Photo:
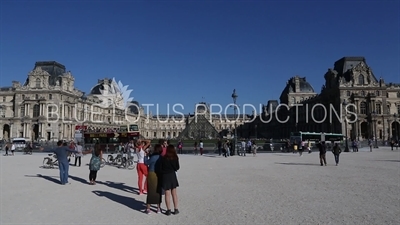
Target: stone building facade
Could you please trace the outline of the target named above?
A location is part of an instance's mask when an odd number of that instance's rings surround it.
[[[305,78],[294,77],[289,80],[281,95],[280,100],[281,107],[272,107],[272,103],[278,104],[276,100],[269,102],[265,113],[258,115],[254,121],[239,128],[252,137],[256,132],[259,137],[281,139],[288,138],[293,131],[337,133],[341,133],[351,139],[361,140],[375,137],[379,140],[399,139],[400,129],[400,84],[386,83],[383,78],[377,79],[372,70],[367,64],[364,57],[343,57],[334,63],[334,68],[327,71],[324,76],[325,82],[320,93],[315,93],[311,85],[306,82]],[[281,106],[286,104],[288,107]]]
[[[73,140],[77,128],[83,127],[95,131],[117,130],[121,126],[131,123],[138,124],[142,137],[151,139],[160,138],[177,138],[185,128],[187,123],[195,118],[193,115],[159,115],[145,114],[145,110],[135,101],[130,102],[130,106],[124,107],[120,105],[123,98],[118,86],[112,80],[107,78],[98,80],[88,94],[74,87],[75,79],[70,71],[67,71],[65,66],[55,61],[35,62],[34,70],[30,71],[26,80],[23,84],[17,81],[13,81],[12,86],[0,88],[0,140],[21,137],[31,140],[53,141],[58,140]],[[211,122],[219,132],[232,132],[234,126],[233,115],[229,115],[233,118],[210,118]],[[236,125],[243,124],[241,119]]]

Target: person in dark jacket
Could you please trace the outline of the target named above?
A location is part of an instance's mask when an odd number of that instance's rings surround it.
[[[170,200],[171,194],[174,206],[174,213],[175,215],[179,213],[178,206],[178,198],[177,194],[176,189],[179,185],[176,173],[180,168],[178,155],[177,154],[174,145],[168,145],[166,153],[161,159],[160,166],[160,171],[162,175],[162,187],[165,191],[165,199],[167,210],[165,214],[167,215],[171,215]]]
[[[319,153],[320,163],[322,167],[324,165],[327,166],[326,157],[326,146],[325,141],[320,142],[322,143],[318,143]]]
[[[60,181],[62,185],[68,184],[68,175],[69,169],[68,154],[71,153],[76,153],[78,152],[74,150],[67,147],[68,146],[63,146],[63,142],[62,141],[58,141],[57,143],[57,147],[54,149],[52,149],[44,150],[43,147],[39,149],[42,151],[47,152],[54,152],[56,155],[58,160],[60,173]]]
[[[339,156],[341,152],[341,150],[338,144],[339,143],[335,143],[334,147],[332,149],[333,154],[334,154],[336,165],[337,166],[339,162]]]

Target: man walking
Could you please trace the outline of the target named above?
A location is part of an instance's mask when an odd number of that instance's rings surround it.
[[[222,144],[221,138],[220,140],[219,138],[217,144],[219,156],[221,156]]]
[[[245,140],[242,140],[241,143],[241,148],[239,154],[239,156],[243,154],[244,154],[245,157],[246,148],[246,144]]]
[[[326,157],[326,148],[325,141],[322,141],[322,143],[318,143],[318,146],[320,154],[319,153],[320,163],[322,167],[324,165],[327,166]]]
[[[338,144],[339,143],[335,143],[335,144],[332,150],[333,153],[335,158],[336,166],[338,166],[340,153],[341,153],[341,150]]]
[[[78,163],[78,167],[82,166],[81,165],[81,158],[83,155],[83,149],[80,142],[78,142],[76,146],[76,151],[79,152],[75,154],[75,162],[74,166],[77,166],[77,162]]]
[[[47,152],[54,152],[56,155],[59,163],[60,177],[60,181],[62,185],[64,185],[68,183],[68,175],[69,169],[68,154],[71,153],[79,153],[75,150],[71,149],[66,146],[63,146],[63,140],[62,142],[61,140],[57,142],[57,147],[54,149],[44,150],[43,147],[39,149],[42,151]]]

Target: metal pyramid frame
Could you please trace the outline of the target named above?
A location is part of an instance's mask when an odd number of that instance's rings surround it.
[[[187,120],[187,124],[185,128],[180,134],[178,138],[183,140],[186,139],[215,139],[220,137],[219,133],[216,129],[205,116],[206,115],[197,115],[192,118],[190,122],[189,123],[190,118],[188,116]],[[196,118],[197,116],[197,120],[196,122]]]

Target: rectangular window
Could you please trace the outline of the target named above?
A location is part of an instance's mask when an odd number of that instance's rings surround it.
[[[376,104],[376,114],[382,114],[381,108],[381,104]]]
[[[25,106],[23,105],[21,105],[20,112],[20,116],[23,117],[25,116]]]
[[[7,97],[3,96],[3,102],[6,102],[6,98]]]
[[[48,109],[48,118],[51,118],[53,116],[52,111],[53,111],[53,107],[51,106],[49,106]]]

